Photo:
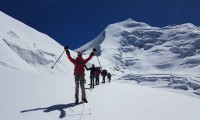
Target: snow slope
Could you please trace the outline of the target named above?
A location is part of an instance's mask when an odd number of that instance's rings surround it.
[[[31,73],[25,74],[22,72],[10,71],[9,73],[6,71],[0,71],[2,74],[1,78],[0,91],[1,97],[0,101],[1,109],[0,107],[1,112],[0,119],[13,120],[34,120],[38,119],[45,120],[43,119],[50,120],[68,119],[73,120],[103,120],[101,119],[108,120],[112,119],[115,120],[119,120],[123,119],[130,120],[134,119],[141,120],[187,120],[198,120],[200,117],[199,111],[200,109],[200,100],[196,98],[183,95],[158,89],[141,86],[125,83],[120,83],[119,81],[115,81],[97,86],[96,85],[94,90],[86,89],[86,91],[89,103],[85,104],[81,104],[77,105],[73,104],[74,100],[74,87],[73,76],[68,77],[62,76],[48,75],[44,75],[37,73]],[[87,89],[90,86],[86,84]],[[8,75],[12,74],[12,76]]]
[[[64,50],[62,46],[48,36],[44,34],[39,32],[32,28],[9,16],[1,12],[0,13],[0,17],[1,21],[0,28],[0,61],[0,68],[9,68],[18,70],[23,71],[49,73],[55,74],[56,73],[66,74],[67,71],[71,71],[70,70],[66,68],[71,67],[73,66],[66,64],[67,59],[65,58],[67,57],[62,57],[61,59],[53,70],[51,70],[51,67],[61,54]],[[72,54],[76,54],[74,53],[72,52]]]
[[[173,73],[184,74],[188,72],[198,75],[200,73],[196,70],[200,70],[200,43],[200,28],[195,26],[192,24],[188,23],[180,25],[168,26],[161,28],[156,27],[152,27],[144,23],[137,22],[129,18],[128,20],[121,22],[109,25],[99,36],[90,42],[75,51],[84,51],[86,52],[93,48],[89,46],[96,46],[99,50],[102,57],[111,59],[118,64],[123,71],[134,71],[134,73]]]
[[[100,61],[104,61],[103,68],[109,70],[114,75],[121,75],[120,79],[127,80],[133,80],[135,83],[155,87],[178,89],[191,95],[191,93],[196,95],[200,95],[200,73],[199,75],[200,67],[200,28],[190,23],[179,25],[172,25],[161,28],[157,27],[153,27],[145,23],[135,21],[131,19],[128,19],[125,21],[109,25],[99,36],[90,42],[75,50],[78,51],[83,51],[87,53],[92,49],[92,45],[98,48]]]

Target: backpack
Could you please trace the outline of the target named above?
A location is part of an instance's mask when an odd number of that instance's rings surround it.
[[[79,64],[79,65],[83,65],[84,67],[84,62],[83,58],[78,58],[80,59],[76,58],[76,65]]]
[[[107,74],[107,70],[102,70],[101,75],[106,76]]]
[[[77,57],[76,62],[74,70],[74,74],[76,75],[77,74],[84,74],[84,67],[85,63],[84,65],[84,60],[81,58],[78,59]]]

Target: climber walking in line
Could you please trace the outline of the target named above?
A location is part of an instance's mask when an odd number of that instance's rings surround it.
[[[101,68],[100,67],[96,67],[95,73],[96,85],[99,85],[99,77],[101,73]]]
[[[86,64],[85,66],[86,70],[90,70],[90,88],[94,88],[94,83],[95,73],[96,69],[94,64],[92,64],[92,67],[88,68],[87,68]]]

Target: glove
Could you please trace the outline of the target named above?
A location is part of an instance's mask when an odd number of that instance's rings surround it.
[[[93,52],[96,52],[96,48],[93,48]]]
[[[69,55],[70,53],[68,49],[66,49],[66,54]]]
[[[94,56],[95,52],[93,50],[93,53],[92,51],[90,55],[93,56]]]
[[[88,66],[84,65],[85,68],[88,68],[86,67]]]
[[[64,49],[67,50],[68,48],[68,46],[65,46]]]

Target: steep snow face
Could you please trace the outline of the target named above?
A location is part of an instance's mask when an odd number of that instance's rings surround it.
[[[35,30],[32,28],[12,18],[1,12],[0,13],[0,17],[1,21],[0,26],[0,63],[1,69],[8,68],[24,71],[34,72],[51,73],[65,73],[69,70],[70,72],[69,67],[72,67],[72,64],[67,64],[66,65],[67,61],[66,57],[61,57],[60,61],[56,64],[56,67],[54,67],[54,70],[51,70],[51,67],[55,62],[64,50],[62,46],[58,44],[58,43],[48,36]],[[74,52],[72,52],[73,56]]]
[[[137,22],[129,18],[128,20],[121,22],[109,25],[100,35],[91,42],[76,50],[87,52],[97,45],[100,50],[100,58],[105,58],[111,60],[117,64],[112,64],[113,69],[117,70],[116,68],[122,72],[129,73],[131,72],[135,74],[148,73],[171,73],[184,74],[188,72],[196,74],[200,74],[196,71],[200,69],[200,29],[192,24],[188,23],[180,25],[168,26],[161,28],[156,27],[152,27],[144,23]]]
[[[167,89],[174,89],[181,93],[185,93],[192,96],[200,96],[200,82],[199,78],[200,64],[200,28],[188,23],[180,25],[174,25],[168,26],[161,28],[156,27],[152,27],[144,23],[137,22],[130,19],[128,20],[121,22],[109,25],[99,36],[92,41],[96,45],[91,45],[91,42],[76,50],[82,51],[88,52],[94,47],[98,46],[100,54],[99,59],[102,64],[104,70],[106,69],[121,80],[126,80],[132,83]],[[96,60],[95,64],[99,64]]]

